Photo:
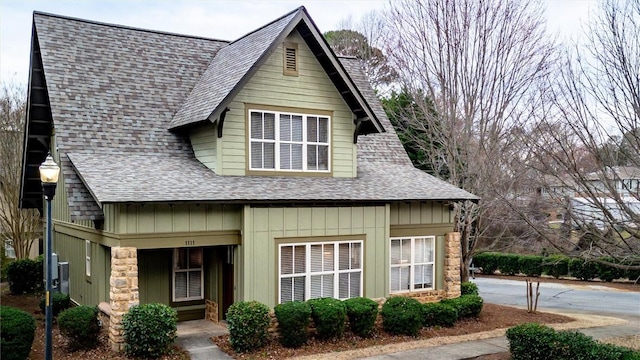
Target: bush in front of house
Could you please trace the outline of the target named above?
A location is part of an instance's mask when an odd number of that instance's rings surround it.
[[[540,276],[542,274],[543,268],[544,257],[535,255],[523,255],[518,258],[518,265],[519,271],[527,276],[536,277]]]
[[[423,317],[421,304],[415,299],[401,296],[395,296],[387,299],[383,305],[381,312],[383,323],[383,327],[386,332],[396,335],[404,335],[417,336],[422,326],[422,319]]]
[[[125,349],[125,353],[129,356],[135,357],[156,358],[161,356],[169,352],[176,338],[177,324],[177,315],[176,311],[167,305],[155,303],[132,306],[123,317],[122,323],[124,332],[124,338],[126,342]]]
[[[458,313],[457,309],[447,303],[438,302],[436,303],[428,303],[422,304],[423,322],[423,326],[428,327],[438,326],[447,327],[453,327],[458,319]]]
[[[477,295],[479,294],[477,285],[472,282],[468,281],[466,282],[462,282],[461,285],[461,295]]]
[[[15,308],[4,306],[0,306],[0,358],[4,360],[24,360],[28,358],[35,335],[36,324],[33,316],[26,312]]]
[[[578,332],[566,331],[556,331],[548,326],[531,323],[517,325],[507,330],[506,335],[509,342],[509,348],[513,360],[572,360],[576,359],[587,360],[615,360],[640,359],[640,352],[617,346],[599,343],[590,337]]]
[[[229,340],[235,351],[240,353],[246,352],[260,348],[266,344],[268,329],[270,323],[269,306],[256,301],[244,301],[235,303],[229,307],[226,314],[227,326],[230,335]]]
[[[325,297],[323,298],[310,299],[307,302],[311,308],[311,315],[314,322],[317,334],[320,339],[329,339],[339,337],[344,333],[346,314],[346,308],[343,302],[334,298]]]
[[[596,263],[592,262],[587,262],[580,258],[574,258],[569,261],[569,269],[570,275],[579,279],[586,281],[594,279],[598,274],[598,269]]]
[[[50,292],[52,312],[53,317],[57,317],[60,312],[67,309],[71,307],[71,301],[69,295],[58,292]],[[47,310],[45,309],[46,305],[46,296],[42,297],[39,303],[39,306],[43,313]]]
[[[481,268],[483,274],[493,274],[498,268],[498,255],[500,254],[494,253],[482,253],[474,255],[473,260],[473,265],[477,268]]]
[[[62,311],[57,318],[58,325],[62,333],[67,336],[69,340],[68,345],[69,350],[73,351],[81,349],[93,349],[98,343],[98,337],[100,330],[98,319],[98,308],[94,306],[78,306]]]
[[[519,255],[515,254],[499,254],[497,258],[499,272],[503,275],[514,275],[520,273],[519,264]]]
[[[602,281],[611,282],[616,279],[623,277],[625,274],[624,270],[619,269],[610,265],[600,263],[596,263],[596,266],[598,273],[597,277]],[[612,263],[616,263],[616,259],[605,257],[607,258],[601,258],[601,260],[606,261]]]
[[[280,335],[280,343],[284,346],[290,348],[297,348],[307,343],[307,335],[311,313],[311,308],[307,303],[299,301],[294,301],[276,305],[274,309],[276,317],[278,321],[278,328]]]
[[[370,337],[373,335],[378,312],[378,303],[372,299],[361,297],[354,298],[351,298],[344,301],[351,331],[358,336],[365,338]]]
[[[483,305],[483,300],[480,296],[476,295],[464,295],[457,298],[444,300],[440,302],[449,305],[453,307],[457,310],[459,319],[476,317],[476,318],[480,315]]]
[[[7,267],[7,279],[11,293],[15,295],[20,295],[26,293],[32,293],[40,291],[43,289],[43,281],[44,277],[43,266],[44,257],[40,256],[35,260],[29,259],[22,259],[11,262]]]
[[[552,255],[545,258],[542,265],[543,273],[547,275],[552,276],[557,279],[561,277],[569,274],[569,257],[562,255]]]

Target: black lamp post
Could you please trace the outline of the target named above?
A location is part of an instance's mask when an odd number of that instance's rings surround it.
[[[51,204],[55,194],[60,169],[49,153],[44,162],[40,165],[39,170],[43,189],[43,193],[47,202],[47,215],[46,254],[46,286],[45,309],[46,318],[45,341],[45,360],[52,360],[52,305],[51,301],[52,281],[52,224],[51,215],[52,213]]]

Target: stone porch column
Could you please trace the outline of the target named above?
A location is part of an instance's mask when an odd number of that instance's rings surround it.
[[[457,232],[454,232],[445,234],[445,256],[444,271],[445,281],[444,286],[446,293],[446,299],[455,298],[461,296],[461,279],[460,275],[461,253],[460,234]]]
[[[138,274],[137,257],[137,249],[134,247],[112,247],[111,252],[110,298],[110,303],[111,311],[110,315],[109,342],[113,351],[123,351],[125,343],[123,335],[122,319],[125,313],[127,313],[130,307],[139,304]]]

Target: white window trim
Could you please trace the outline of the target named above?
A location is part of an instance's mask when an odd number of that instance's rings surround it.
[[[334,275],[334,279],[333,290],[334,298],[342,300],[347,298],[339,298],[339,274],[348,273],[360,273],[360,287],[358,296],[363,296],[363,278],[364,270],[363,266],[364,260],[364,242],[361,240],[348,240],[344,241],[311,242],[293,243],[287,243],[279,244],[278,250],[278,303],[282,303],[281,280],[283,278],[305,277],[305,301],[310,300],[311,288],[311,276],[322,275]],[[282,248],[291,246],[305,246],[305,273],[282,274]],[[332,271],[311,272],[311,252],[310,250],[312,245],[328,245],[334,245],[334,266]],[[356,269],[339,270],[339,244],[360,244],[360,267]]]
[[[332,122],[331,116],[309,113],[291,112],[268,110],[264,110],[253,108],[248,109],[248,133],[249,143],[248,152],[249,170],[254,171],[302,172],[323,173],[330,173],[332,164],[331,128]],[[274,114],[275,118],[274,123],[274,127],[275,139],[253,139],[251,136],[251,112],[268,113]],[[280,140],[280,115],[301,116],[303,119],[302,126],[303,141],[284,140]],[[274,169],[254,167],[251,154],[251,143],[274,143]],[[302,169],[280,169],[280,144],[302,144]],[[327,170],[309,170],[307,167],[307,145],[328,146],[327,163]],[[317,142],[307,141],[307,117],[320,117],[328,119],[327,130],[327,142]]]
[[[406,293],[420,291],[434,290],[437,277],[435,264],[436,254],[436,245],[435,236],[406,236],[404,237],[393,237],[389,239],[389,293],[392,294]],[[411,242],[411,249],[410,260],[408,264],[391,264],[391,252],[392,240],[405,240],[410,238]],[[433,273],[432,286],[428,288],[414,288],[415,280],[414,267],[417,265],[431,265],[433,268],[432,275]],[[430,240],[433,252],[432,262],[416,263],[414,262],[415,248],[415,239],[426,239]],[[404,267],[409,267],[409,290],[405,290],[393,291],[392,287],[391,268],[401,268]]]
[[[91,275],[91,241],[87,240],[85,240],[85,275],[88,277],[92,276]]]
[[[179,251],[179,248],[175,248],[173,252],[172,265],[172,301],[175,302],[191,301],[204,299],[204,250],[201,248],[203,258],[201,264],[201,268],[176,269],[177,252]],[[193,272],[199,269],[200,271],[200,294],[197,296],[193,296],[181,298],[177,298],[175,293],[176,285],[176,273],[186,272],[188,277],[188,272]],[[188,250],[197,249],[199,248],[187,248]]]

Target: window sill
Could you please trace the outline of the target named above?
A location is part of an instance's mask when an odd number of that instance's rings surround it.
[[[293,171],[271,170],[247,170],[245,175],[252,176],[285,176],[308,177],[332,177],[333,173],[330,171],[316,171],[312,172],[308,171]]]

